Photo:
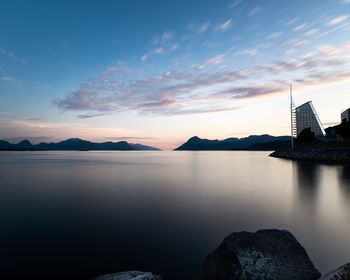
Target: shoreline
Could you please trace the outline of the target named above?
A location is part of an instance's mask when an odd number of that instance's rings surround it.
[[[277,158],[292,160],[305,161],[309,161],[322,163],[335,164],[350,164],[350,149],[325,148],[299,148],[301,149],[287,150],[278,150],[273,152],[269,156]]]

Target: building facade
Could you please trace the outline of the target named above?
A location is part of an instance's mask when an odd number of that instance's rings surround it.
[[[299,135],[304,129],[311,128],[311,131],[314,132],[316,137],[321,137],[325,136],[325,131],[321,122],[311,101],[308,102],[300,106],[295,109],[296,123],[296,127],[297,135]]]
[[[341,119],[342,123],[344,121],[350,121],[350,108],[348,109],[341,114]]]

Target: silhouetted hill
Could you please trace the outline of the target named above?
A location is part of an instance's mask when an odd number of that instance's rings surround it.
[[[291,140],[289,136],[278,136],[278,137],[265,134],[263,135],[253,135],[248,137],[242,138],[230,138],[223,140],[214,140],[202,139],[196,136],[191,138],[185,143],[176,149],[175,150],[231,150],[273,150],[277,147],[286,145],[286,142]]]
[[[31,144],[29,140],[24,140],[16,144],[12,144],[6,141],[0,140],[0,150],[53,150],[60,151],[58,150],[73,151],[96,150],[116,150],[120,151],[125,150],[159,150],[156,148],[139,144],[130,144],[125,141],[114,142],[108,141],[110,142],[97,143],[84,140],[77,138],[72,138],[56,143],[47,143],[43,142],[39,144],[35,145]]]
[[[30,141],[26,140],[22,140],[22,141],[17,144],[16,143],[16,148],[25,149],[31,149],[32,147],[32,145]]]
[[[265,151],[282,150],[289,149],[291,146],[291,141],[290,139],[288,140],[275,140],[270,142],[264,143],[254,144],[247,148],[247,150],[256,151]]]
[[[129,143],[129,145],[137,150],[144,150],[155,151],[159,151],[160,149],[153,147],[140,144],[136,143],[138,144]]]
[[[4,148],[2,149],[11,148],[12,144],[11,145],[8,141],[0,140],[0,147]]]

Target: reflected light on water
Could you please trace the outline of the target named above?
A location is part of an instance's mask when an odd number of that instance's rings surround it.
[[[0,157],[0,215],[2,223],[1,242],[2,275],[23,276],[34,276],[38,279],[47,279],[48,273],[56,272],[50,279],[61,279],[70,275],[78,279],[89,279],[97,275],[132,269],[150,271],[163,275],[165,279],[200,279],[202,262],[207,254],[218,245],[225,236],[234,231],[255,231],[261,228],[278,228],[291,230],[308,251],[316,266],[323,272],[330,270],[350,260],[350,178],[349,166],[332,166],[270,158],[266,152],[43,152],[9,153],[3,152]]]

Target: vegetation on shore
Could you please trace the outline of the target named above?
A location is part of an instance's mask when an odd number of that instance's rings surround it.
[[[296,148],[309,149],[350,149],[350,122],[344,120],[342,123],[336,126],[330,127],[326,129],[326,138],[322,139],[317,138],[310,128],[304,129],[298,136],[294,141]]]

